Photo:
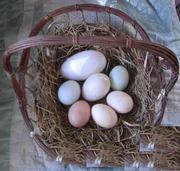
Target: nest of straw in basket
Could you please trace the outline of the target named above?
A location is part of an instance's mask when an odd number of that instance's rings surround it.
[[[96,46],[72,45],[73,46],[61,45],[63,46],[43,47],[37,49],[31,61],[31,71],[28,71],[34,82],[33,86],[27,89],[30,89],[33,95],[33,104],[29,105],[32,107],[35,117],[34,122],[44,143],[50,148],[63,158],[63,161],[77,163],[86,163],[87,159],[91,160],[100,159],[102,163],[114,165],[123,165],[124,158],[126,158],[126,155],[137,151],[138,147],[136,136],[136,129],[131,129],[132,125],[138,126],[138,124],[142,124],[146,125],[149,120],[148,111],[153,110],[154,103],[153,98],[153,93],[151,89],[149,75],[145,73],[142,59],[144,54],[141,52],[134,49],[128,49],[119,47],[115,48],[107,48]],[[69,106],[64,106],[58,101],[57,94],[58,87],[66,80],[60,75],[59,69],[62,63],[70,56],[76,53],[88,49],[94,49],[100,51],[106,56],[108,63],[104,71],[107,75],[112,68],[112,67],[120,64],[124,66],[128,69],[130,77],[130,82],[127,89],[125,91],[133,97],[135,105],[132,111],[123,117],[119,117],[118,123],[113,129],[104,129],[97,126],[92,120],[83,128],[73,128],[68,121],[67,115]],[[114,37],[123,34],[111,26],[102,24],[96,25],[83,23],[66,27],[62,25],[55,25],[49,30],[48,34],[65,35],[73,35],[75,34],[97,36],[104,36],[106,35]],[[105,99],[103,99],[97,102],[105,103]],[[81,86],[84,82],[80,82]],[[35,55],[38,58],[34,58]]]

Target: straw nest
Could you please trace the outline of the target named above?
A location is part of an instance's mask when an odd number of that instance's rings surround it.
[[[63,46],[43,47],[37,49],[32,59],[31,66],[31,76],[33,79],[33,86],[29,87],[33,95],[33,106],[31,111],[35,113],[34,122],[44,143],[50,148],[55,151],[58,155],[62,157],[64,162],[78,163],[85,164],[88,160],[93,161],[100,158],[101,163],[113,165],[122,165],[127,156],[138,152],[138,140],[137,135],[138,129],[134,129],[140,125],[138,124],[145,125],[149,122],[150,115],[149,117],[148,111],[153,111],[154,102],[153,95],[150,84],[150,77],[144,70],[143,63],[144,53],[134,49],[128,49],[119,47],[107,48],[96,46],[89,46],[79,45],[73,46],[61,45]],[[60,74],[59,70],[62,63],[70,56],[85,49],[94,49],[100,51],[106,56],[108,63],[104,71],[108,75],[112,67],[120,64],[124,66],[128,69],[130,77],[130,82],[127,89],[125,91],[133,97],[134,101],[134,109],[128,114],[124,116],[119,116],[118,124],[113,129],[104,129],[96,125],[92,120],[83,128],[73,128],[68,121],[67,115],[69,106],[64,106],[58,101],[57,94],[57,89],[65,80]],[[62,25],[53,25],[47,34],[68,35],[81,34],[79,35],[104,36],[106,35],[114,37],[123,34],[111,26],[102,24],[96,25],[83,23],[66,27]],[[105,103],[105,99],[101,99],[99,102]],[[80,82],[81,86],[84,82]]]

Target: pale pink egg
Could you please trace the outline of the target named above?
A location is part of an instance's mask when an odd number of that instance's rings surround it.
[[[134,105],[132,97],[126,93],[122,91],[113,91],[111,92],[107,95],[106,100],[107,104],[112,107],[115,111],[121,114],[124,114],[129,112],[133,109],[133,105]]]
[[[82,100],[78,101],[71,106],[68,113],[68,118],[71,125],[78,128],[82,127],[89,121],[90,117],[90,105],[85,101]]]
[[[97,123],[96,124],[104,128],[111,128],[115,126],[118,120],[118,118],[116,112],[110,107],[104,104],[96,104],[92,107],[91,112],[93,120]]]

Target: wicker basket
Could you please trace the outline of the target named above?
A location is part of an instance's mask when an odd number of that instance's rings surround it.
[[[28,73],[28,65],[32,56],[30,54],[30,50],[36,47],[60,47],[63,45],[72,46],[77,46],[81,45],[90,47],[93,46],[102,47],[106,49],[117,48],[121,48],[125,52],[130,53],[131,51],[140,52],[140,59],[136,59],[141,64],[145,71],[145,73],[150,75],[152,85],[150,89],[154,89],[157,104],[155,104],[146,116],[148,121],[144,126],[151,125],[160,125],[165,110],[168,94],[176,82],[178,77],[179,67],[176,57],[172,51],[161,45],[151,42],[148,36],[141,26],[127,15],[116,9],[89,4],[85,4],[81,5],[75,5],[61,8],[50,13],[41,20],[38,23],[32,30],[28,39],[15,43],[7,48],[3,55],[3,60],[4,68],[10,76],[12,84],[18,100],[20,109],[25,122],[30,131],[30,134],[38,145],[49,155],[59,161],[63,161],[69,163],[74,163],[85,164],[87,160],[96,161],[100,160],[103,165],[116,165],[123,166],[125,161],[134,160],[130,153],[126,154],[127,148],[131,149],[131,145],[126,147],[121,147],[117,156],[111,155],[110,148],[108,151],[109,158],[102,158],[103,153],[97,153],[92,150],[85,149],[81,154],[76,154],[80,158],[76,160],[76,155],[70,157],[64,156],[59,152],[47,146],[42,136],[35,131],[35,126],[32,119],[30,117],[30,112],[28,108],[30,101],[27,96],[26,85],[26,76]],[[75,21],[81,23],[92,23],[96,25],[100,23],[106,23],[106,25],[115,27],[121,33],[116,36],[91,36],[78,34],[70,35],[50,35],[53,25],[58,22],[62,22],[62,16],[68,18],[68,22],[64,21],[64,26],[67,27],[70,25],[79,23],[73,23],[72,16]],[[10,60],[13,54],[18,53],[17,52],[22,51],[21,58],[19,65],[16,69],[13,69]],[[122,129],[132,130],[128,128],[134,127],[136,131],[140,126],[140,124],[129,124],[125,122],[126,126]],[[139,155],[138,149],[139,145],[137,140],[133,147],[134,153]],[[122,142],[112,142],[114,146],[118,148]],[[159,107],[158,112],[155,112],[156,105]],[[96,19],[91,20],[89,13]],[[99,148],[99,152],[103,152],[104,149]],[[131,27],[130,32],[126,30]],[[82,161],[80,156],[83,154]],[[126,159],[122,158],[126,155]],[[155,86],[154,82],[158,83]],[[166,76],[168,72],[168,78]],[[84,154],[88,154],[85,157]],[[43,35],[39,34],[43,33]]]

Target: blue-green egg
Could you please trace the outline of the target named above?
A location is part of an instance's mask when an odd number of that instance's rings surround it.
[[[58,92],[58,98],[60,102],[66,105],[70,105],[77,101],[79,99],[81,92],[80,86],[79,83],[73,80],[70,80],[65,82],[59,87]]]
[[[122,91],[123,90],[128,86],[129,80],[129,74],[126,68],[121,65],[117,65],[119,66],[114,67],[111,71],[109,75],[110,80],[111,84],[111,88],[114,90]]]

